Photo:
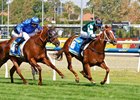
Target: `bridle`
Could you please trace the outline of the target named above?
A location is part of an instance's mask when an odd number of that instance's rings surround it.
[[[99,37],[101,41],[102,40],[110,43],[114,42],[109,38],[110,37],[106,34],[110,34],[110,35],[115,33],[112,32],[114,31],[110,30],[109,33],[105,32],[108,30],[106,29],[105,28],[102,32],[104,33],[100,33]],[[103,39],[101,39],[101,34],[105,34],[104,35]],[[115,36],[113,34],[113,38],[115,38]]]
[[[54,43],[54,39],[58,37],[59,36],[55,33],[54,32],[53,34],[54,30],[50,29],[48,30],[47,30],[46,34],[48,34],[48,37],[47,41],[46,40],[47,39],[44,39],[41,37],[43,33],[43,30],[41,30],[41,32],[39,36],[39,37],[42,42],[46,42],[45,41],[47,42],[49,42]],[[52,31],[52,32],[51,33],[51,31]]]
[[[108,42],[113,44],[116,44],[116,41],[114,39],[116,38],[114,36],[113,34],[115,33],[112,32],[112,30],[107,30],[107,29],[105,29],[100,32],[99,35],[97,36],[96,40],[93,41],[94,42],[94,41]],[[102,52],[98,51],[94,47],[88,48],[91,49],[93,52],[96,52],[97,54],[104,54],[104,51],[102,51]],[[110,39],[109,35],[111,35],[112,34],[113,36],[112,38],[114,38],[113,41]],[[108,34],[110,34],[108,35]]]
[[[54,43],[55,41],[54,40],[59,36],[57,35],[55,30],[48,30],[48,35],[49,41],[48,42]]]

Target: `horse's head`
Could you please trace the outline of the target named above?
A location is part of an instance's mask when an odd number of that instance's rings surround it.
[[[43,28],[41,32],[39,32],[40,37],[41,41],[45,43],[48,42],[49,42],[55,45],[55,46],[59,46],[60,45],[60,41],[59,43],[57,32],[56,33],[55,28],[51,27],[50,28],[47,26],[43,26]]]
[[[113,32],[111,27],[106,25],[105,26],[102,32],[103,33],[103,37],[105,41],[109,42],[114,45],[118,44],[117,43],[117,41],[115,37],[114,32]]]
[[[58,39],[58,35],[54,27],[50,27],[48,31],[48,41],[52,43],[56,46],[59,46],[60,45],[60,41]]]

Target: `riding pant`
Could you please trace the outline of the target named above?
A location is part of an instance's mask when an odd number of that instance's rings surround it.
[[[22,36],[25,40],[27,40],[31,37],[29,36],[33,36],[35,33],[35,32],[28,34],[25,32],[24,33],[23,31]],[[11,35],[14,37],[20,37],[18,35],[20,34],[18,34],[13,30]]]

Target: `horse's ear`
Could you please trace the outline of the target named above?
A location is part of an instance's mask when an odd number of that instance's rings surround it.
[[[109,26],[107,25],[105,25],[105,28],[109,28]]]
[[[109,25],[105,25],[104,29],[113,28]]]

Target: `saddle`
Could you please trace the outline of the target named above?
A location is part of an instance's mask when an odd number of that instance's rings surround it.
[[[15,56],[15,57],[24,57],[24,55],[23,55],[23,48],[25,44],[27,41],[22,42],[18,47],[16,48],[16,46],[15,46],[17,43],[16,43],[16,40],[13,41],[13,43],[10,45],[10,51],[9,51],[9,55],[11,55],[11,56]],[[15,50],[18,51],[16,53],[12,51],[15,51]],[[17,49],[17,50],[16,49]]]
[[[83,38],[79,37],[78,37],[74,39],[73,40],[69,48],[69,51],[73,54],[78,56],[81,55],[81,51],[82,53],[81,48],[82,44],[84,40]]]

